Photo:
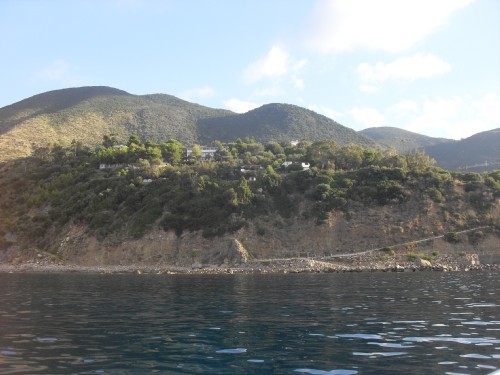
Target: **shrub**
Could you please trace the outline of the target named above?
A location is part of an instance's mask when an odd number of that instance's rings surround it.
[[[459,241],[458,236],[456,232],[449,232],[445,234],[444,237],[445,240],[450,243],[458,243]]]
[[[441,203],[445,201],[445,199],[441,191],[436,188],[429,188],[427,191],[429,195],[429,196],[433,201],[437,203]]]
[[[418,257],[419,258],[417,254],[412,252],[407,254],[407,260],[411,262],[416,261]]]
[[[394,250],[393,250],[388,247],[385,247],[380,250],[380,251],[385,254],[389,256],[394,256],[395,254]]]

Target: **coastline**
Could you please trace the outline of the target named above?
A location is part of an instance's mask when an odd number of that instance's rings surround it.
[[[0,273],[72,273],[105,274],[161,274],[165,275],[186,274],[274,274],[301,273],[342,273],[365,272],[412,272],[431,271],[446,272],[500,270],[500,264],[481,264],[473,262],[462,263],[454,261],[426,263],[421,261],[411,262],[385,262],[379,263],[353,261],[338,263],[308,259],[291,259],[293,260],[260,261],[256,260],[238,265],[195,265],[191,266],[157,265],[98,265],[88,266],[73,264],[50,263],[40,262],[28,262],[16,264],[8,263],[0,263]]]

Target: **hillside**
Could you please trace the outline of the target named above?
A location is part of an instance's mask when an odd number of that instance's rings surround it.
[[[365,129],[359,132],[382,145],[395,148],[400,153],[412,152],[416,150],[423,151],[435,159],[439,166],[446,169],[453,170],[485,171],[499,169],[500,165],[500,128],[476,134],[468,138],[458,141],[442,138],[435,138],[392,127],[379,127]]]
[[[425,147],[424,151],[439,162],[437,163],[444,168],[451,170],[464,170],[477,171],[494,170],[500,168],[500,128],[479,133],[462,140]]]
[[[82,141],[85,145],[94,146],[101,143],[104,135],[115,133],[119,141],[125,141],[132,133],[153,141],[161,141],[173,138],[188,143],[194,143],[198,141],[197,121],[209,117],[221,117],[233,114],[229,111],[210,108],[188,102],[169,95],[159,94],[138,96],[108,87],[83,87],[52,91],[37,95],[14,104],[0,109],[0,160],[7,160],[30,154],[34,145],[43,145],[60,140],[68,145],[74,138]]]
[[[395,148],[400,153],[412,152],[416,150],[421,150],[427,147],[454,141],[450,139],[440,138],[435,138],[412,132],[394,127],[371,127],[358,132],[363,135],[369,137],[378,143],[385,146]]]
[[[321,140],[334,140],[341,145],[352,143],[370,147],[377,147],[376,142],[322,115],[295,105],[273,103],[262,106],[246,113],[220,118],[209,118],[199,121],[200,139],[205,142],[209,142],[214,139],[229,141],[250,135],[260,142],[264,142],[272,140],[279,141],[302,140],[316,141]]]
[[[446,248],[445,257],[450,253],[459,258],[471,251],[477,253],[481,243],[482,255],[498,255],[500,171],[485,174],[450,172],[434,167],[424,154],[395,155],[351,145],[340,147],[333,142],[322,141],[283,148],[275,143],[263,145],[252,141],[221,144],[221,152],[210,162],[197,157],[186,163],[175,156],[168,144],[144,144],[137,140],[128,147],[110,147],[94,151],[81,147],[53,148],[44,153],[36,152],[33,157],[0,163],[0,262],[17,263],[28,253],[36,259],[47,255],[52,259],[82,265],[164,265],[175,266],[239,264],[244,258],[256,260],[333,255],[388,248],[378,255],[385,260],[394,255],[388,247],[401,244],[401,257],[416,259],[415,248],[406,246],[409,241],[424,240],[428,252],[424,256],[432,260]],[[455,232],[474,228],[482,230],[458,238]],[[434,244],[434,238],[448,233],[447,243]],[[255,163],[263,168],[246,170],[241,166]],[[283,160],[293,160],[296,164],[283,169]],[[303,169],[301,162],[310,161],[310,167]]]
[[[91,147],[101,144],[104,135],[115,134],[120,143],[126,141],[130,134],[137,134],[143,140],[159,142],[172,138],[187,144],[199,143],[206,144],[214,140],[234,140],[239,137],[253,137],[262,142],[273,140],[291,141],[297,139],[317,140],[321,139],[334,140],[340,144],[353,143],[375,147],[375,142],[325,117],[300,107],[281,104],[270,104],[244,114],[236,114],[230,111],[206,107],[163,94],[145,95],[133,95],[121,90],[108,87],[81,87],[52,91],[34,96],[0,109],[0,161],[9,160],[24,156],[30,155],[34,147],[60,141],[67,146],[74,138]]]

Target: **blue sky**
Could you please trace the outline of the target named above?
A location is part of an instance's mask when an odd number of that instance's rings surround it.
[[[60,88],[96,85],[112,86],[135,94],[166,93],[207,106],[243,112],[267,103],[290,103],[314,110],[356,130],[374,126],[394,126],[431,136],[461,139],[481,131],[500,127],[500,0],[178,0],[0,0],[0,44],[2,55],[0,62],[0,108],[39,93]]]

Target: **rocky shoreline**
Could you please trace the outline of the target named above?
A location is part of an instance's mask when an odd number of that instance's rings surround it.
[[[0,263],[0,273],[85,273],[108,274],[249,274],[258,273],[262,274],[271,273],[339,273],[362,272],[409,272],[432,271],[446,272],[471,271],[500,270],[500,264],[481,264],[473,260],[465,260],[449,257],[443,260],[432,262],[419,259],[412,261],[399,261],[394,259],[387,261],[371,261],[365,259],[361,261],[360,257],[353,257],[342,261],[332,261],[303,258],[298,258],[286,260],[254,260],[238,265],[201,265],[183,266],[161,265],[106,265],[88,266],[72,264],[54,263],[39,261],[33,261],[16,264],[8,263]]]

